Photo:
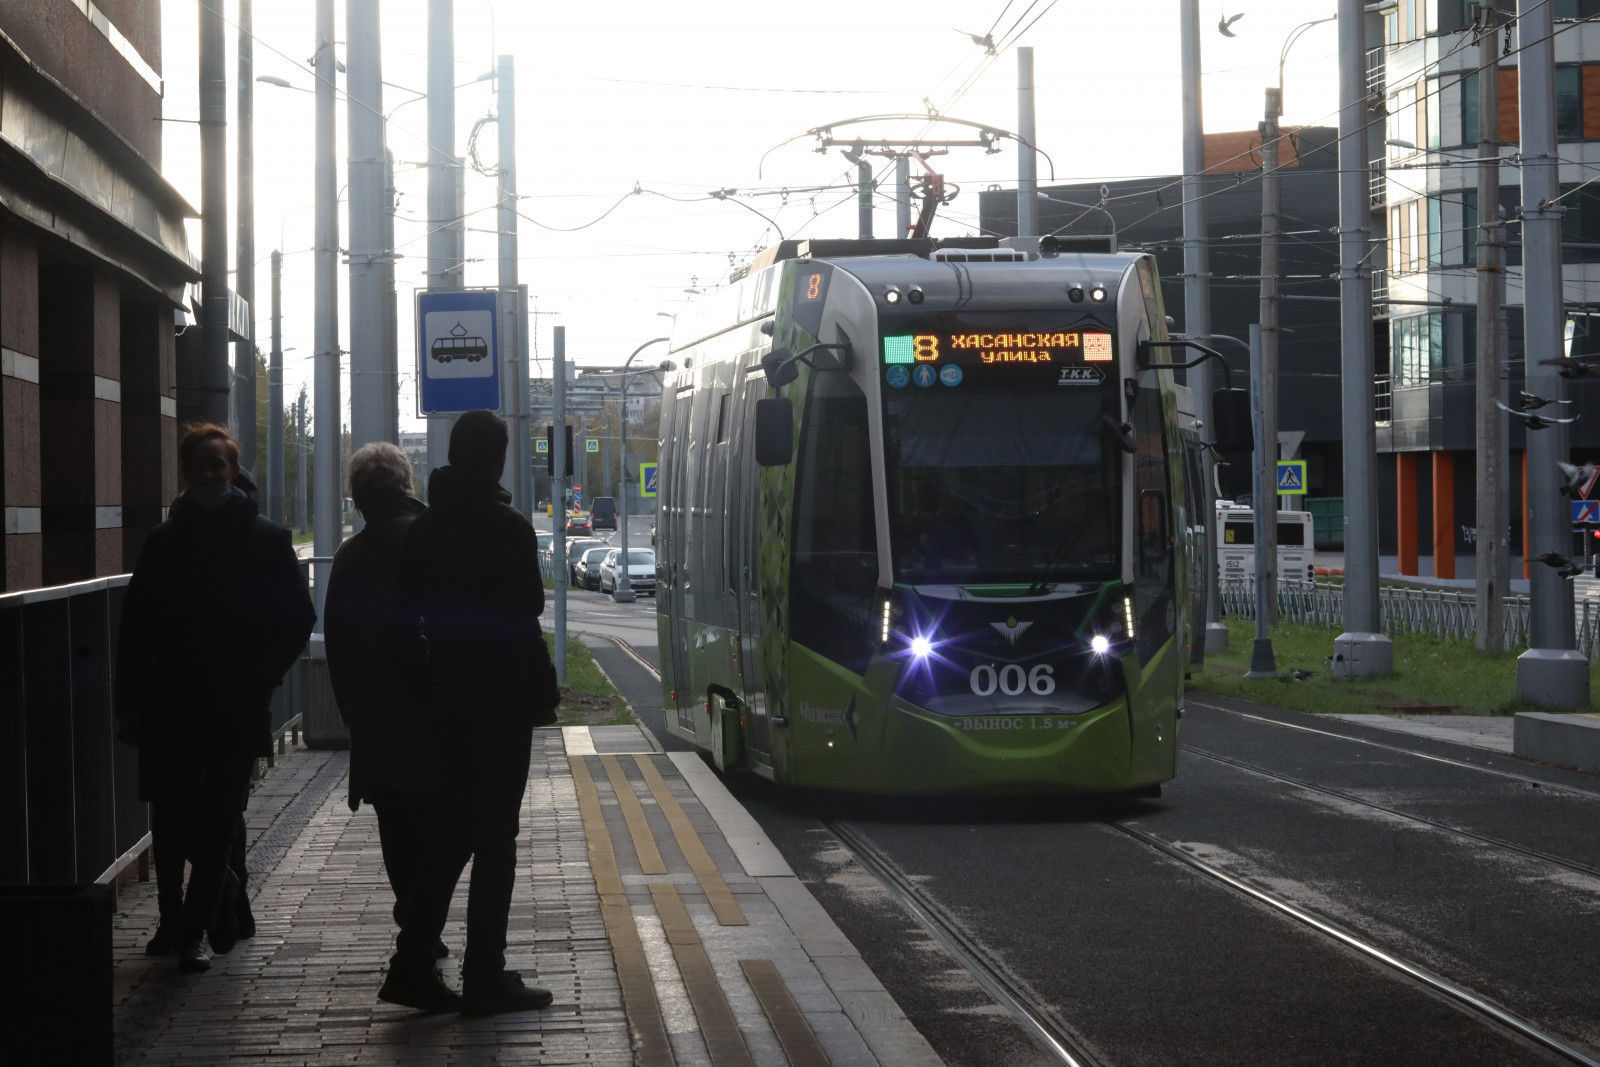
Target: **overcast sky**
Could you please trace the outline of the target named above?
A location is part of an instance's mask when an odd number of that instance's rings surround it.
[[[521,278],[534,297],[535,375],[548,374],[551,327],[565,325],[568,357],[583,365],[615,365],[643,341],[665,332],[692,294],[726,282],[730,268],[778,236],[849,237],[857,232],[852,167],[839,153],[817,154],[805,130],[857,116],[939,112],[1011,131],[1018,127],[1016,44],[1034,48],[1038,146],[1053,159],[1056,181],[1079,181],[1176,172],[1181,165],[1178,0],[928,0],[915,4],[860,0],[812,0],[805,4],[755,4],[747,0],[690,0],[682,5],[621,0],[598,4],[455,0],[456,83],[458,152],[478,120],[494,112],[494,82],[472,82],[503,54],[515,56]],[[256,92],[258,343],[267,348],[268,253],[284,250],[285,397],[311,378],[312,95],[258,84]],[[1255,128],[1289,30],[1333,12],[1332,0],[1240,0],[1240,5],[1202,2],[1205,121],[1209,132]],[[415,412],[412,292],[423,284],[426,242],[426,104],[387,87],[384,103],[401,194],[397,230],[403,425]],[[256,0],[255,71],[310,88],[315,0]],[[1292,50],[1285,86],[1285,124],[1336,124],[1336,25],[1311,28]],[[196,3],[225,2],[233,76],[237,0],[163,0],[166,117],[191,119],[196,113]],[[935,235],[976,234],[979,190],[1016,185],[1018,151],[1009,141],[998,155],[960,148],[932,162],[962,194],[943,211]],[[384,79],[422,91],[426,82],[426,0],[384,0]],[[466,285],[493,286],[498,276],[493,181],[469,174]],[[167,123],[164,164],[169,180],[199,206],[198,133],[193,125]],[[869,137],[968,136],[917,119],[839,128]],[[874,233],[889,237],[895,223],[888,185],[880,193]],[[479,136],[479,159],[492,168],[498,141],[492,123]],[[738,189],[744,206],[706,197],[718,189]],[[1215,30],[1220,17],[1242,13],[1228,39]],[[988,34],[1001,48],[995,56],[971,39]],[[337,3],[336,32],[343,55],[344,7]],[[347,181],[341,129],[339,185]],[[1050,165],[1040,160],[1039,181],[1050,181]]]

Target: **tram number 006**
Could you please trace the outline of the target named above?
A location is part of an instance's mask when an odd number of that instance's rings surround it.
[[[980,664],[972,669],[969,678],[970,689],[976,695],[985,697],[993,695],[997,692],[1007,696],[1019,696],[1025,693],[1043,696],[1052,694],[1056,688],[1052,665],[1039,664],[1028,670],[1017,664],[1008,664],[998,667],[993,664]]]

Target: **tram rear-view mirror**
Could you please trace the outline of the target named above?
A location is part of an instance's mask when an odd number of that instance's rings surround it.
[[[1213,391],[1213,420],[1214,442],[1219,452],[1226,454],[1249,452],[1253,446],[1250,419],[1250,398],[1247,390],[1224,388]]]
[[[755,438],[756,462],[762,467],[786,465],[791,462],[793,454],[793,416],[791,400],[787,396],[757,399],[755,414]]]
[[[794,381],[798,376],[797,362],[787,348],[779,346],[762,357],[761,364],[769,385],[775,388],[781,387]]]

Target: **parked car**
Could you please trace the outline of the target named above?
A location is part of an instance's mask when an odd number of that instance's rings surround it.
[[[654,596],[656,587],[655,572],[656,557],[653,549],[635,548],[627,551],[627,571],[630,588],[637,594]],[[617,572],[622,551],[618,549],[607,554],[600,566],[598,588],[601,593],[615,593]]]
[[[594,549],[611,549],[611,545],[602,539],[590,537],[584,538],[569,538],[566,543],[566,557],[569,585],[582,588],[580,568],[582,564],[584,553]]]
[[[599,496],[592,499],[590,506],[590,516],[593,527],[597,530],[602,528],[614,530],[618,529],[616,503],[614,498],[605,496]]]
[[[594,528],[590,519],[587,515],[570,515],[567,520],[566,531],[567,536],[590,535],[594,534]]]
[[[610,553],[616,551],[608,545],[587,549],[574,563],[574,585],[583,589],[594,590],[599,589],[599,574],[602,561]]]

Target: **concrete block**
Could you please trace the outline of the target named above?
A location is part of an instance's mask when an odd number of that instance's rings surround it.
[[[1514,724],[1513,751],[1516,756],[1558,766],[1589,772],[1600,772],[1600,714],[1564,714],[1540,712],[1516,713]]]

